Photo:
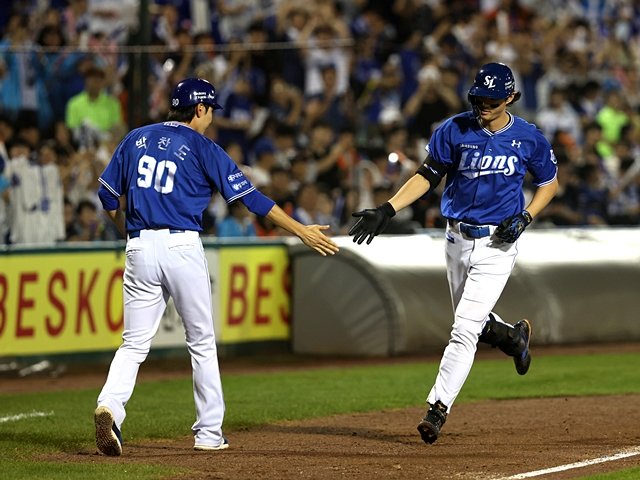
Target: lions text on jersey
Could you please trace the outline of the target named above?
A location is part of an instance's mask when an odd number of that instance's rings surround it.
[[[426,150],[437,162],[447,166],[447,177],[442,199],[441,211],[444,217],[478,225],[498,225],[501,221],[522,211],[524,207],[524,196],[522,190],[523,178],[528,171],[537,187],[554,181],[557,171],[555,158],[550,144],[537,127],[516,116],[509,114],[510,119],[505,127],[494,133],[483,127],[472,112],[465,112],[450,118],[434,131]]]

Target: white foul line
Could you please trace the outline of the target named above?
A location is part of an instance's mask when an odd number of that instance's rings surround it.
[[[50,416],[54,414],[53,410],[52,412],[46,412],[35,411],[28,413],[23,413],[1,417],[0,418],[0,424],[13,421],[16,421],[29,418],[44,417]]]
[[[570,464],[519,474],[506,477],[502,477],[495,480],[517,480],[535,477],[552,473],[555,473],[568,470],[617,460],[638,455],[640,455],[640,447],[632,447],[634,448],[627,449],[612,455]]]

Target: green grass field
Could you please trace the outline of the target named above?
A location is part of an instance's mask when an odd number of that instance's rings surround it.
[[[298,370],[274,373],[222,375],[227,409],[224,427],[229,430],[286,420],[302,419],[343,413],[364,412],[423,405],[425,396],[436,375],[437,363],[399,363],[382,365]],[[72,453],[93,448],[93,412],[98,389],[89,389],[0,396],[0,462],[3,479],[127,479],[153,479],[179,472],[151,465],[115,465],[107,471],[99,465],[42,461],[47,454],[58,452]],[[536,374],[518,378],[513,375],[511,363],[497,360],[477,360],[457,403],[490,399],[623,394],[640,392],[640,353],[570,356],[548,356],[536,358]],[[188,435],[194,411],[190,376],[177,380],[139,383],[127,408],[128,416],[123,433],[125,444],[147,438],[178,438]],[[624,480],[640,478],[640,468],[587,478],[591,480]],[[12,421],[3,419],[30,412],[42,412],[43,416]],[[171,404],[171,415],[156,415]]]

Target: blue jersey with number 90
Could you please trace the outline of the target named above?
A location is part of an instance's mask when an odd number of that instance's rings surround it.
[[[126,195],[127,206],[126,217],[126,231],[148,229],[169,228],[202,231],[202,213],[207,207],[213,194],[219,192],[228,203],[238,199],[255,190],[255,188],[224,150],[213,141],[184,124],[177,122],[165,122],[146,126],[133,130],[121,142],[114,153],[110,162],[99,179],[100,183],[116,196]]]

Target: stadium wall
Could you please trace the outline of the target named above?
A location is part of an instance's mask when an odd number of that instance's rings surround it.
[[[272,240],[203,239],[211,276],[214,321],[220,353],[231,355],[258,352],[267,344],[302,354],[326,355],[381,356],[440,350],[448,341],[452,320],[444,257],[444,238],[440,230],[416,235],[378,237],[371,245],[354,245],[349,237],[334,237],[342,251],[333,257],[322,257],[294,239]],[[640,228],[618,229],[529,230],[520,240],[518,262],[495,311],[512,323],[525,316],[534,322],[534,343],[551,344],[640,340],[640,323],[637,318],[640,277]],[[0,252],[0,358],[88,354],[111,352],[119,345],[123,321],[122,298],[122,274],[124,267],[123,242],[55,245],[49,248],[6,248]],[[183,326],[171,301],[162,319],[151,352],[178,349],[185,354]]]
[[[337,238],[342,253],[329,259],[319,258],[298,247],[292,249],[293,283],[292,309],[293,315],[292,346],[294,353],[379,356],[441,350],[448,340],[453,320],[444,255],[444,236],[439,232],[435,234],[378,237],[369,245],[354,245],[350,238]],[[531,230],[520,238],[517,263],[495,311],[512,324],[522,318],[529,318],[534,324],[533,344],[556,344],[640,340],[640,323],[638,319],[640,276],[640,228],[622,229],[577,229]]]

